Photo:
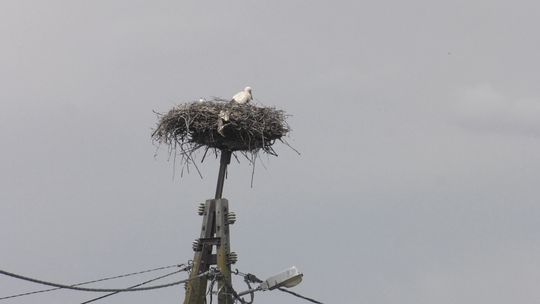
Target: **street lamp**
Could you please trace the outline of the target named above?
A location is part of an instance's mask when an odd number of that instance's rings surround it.
[[[290,288],[295,286],[299,284],[302,280],[303,275],[294,265],[288,269],[280,273],[268,278],[260,284],[259,288],[264,291],[267,290],[272,290],[276,288],[283,287]]]
[[[268,278],[260,284],[257,288],[244,291],[238,294],[238,296],[246,295],[255,291],[261,291],[271,290],[282,287],[290,288],[295,286],[299,284],[302,280],[303,275],[294,265],[280,273],[275,275]]]

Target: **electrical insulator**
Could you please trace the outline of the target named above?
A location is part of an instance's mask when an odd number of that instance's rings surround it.
[[[202,249],[202,244],[199,239],[197,239],[192,242],[192,246],[194,251],[201,251]]]
[[[234,224],[236,221],[236,214],[233,212],[229,212],[227,215],[227,223],[230,224]]]
[[[204,215],[205,211],[205,203],[200,203],[198,207],[198,215],[202,215],[200,216]]]
[[[238,260],[238,255],[234,252],[230,252],[228,255],[228,263],[231,264],[235,264]]]

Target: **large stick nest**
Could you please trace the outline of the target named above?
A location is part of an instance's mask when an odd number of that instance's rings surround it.
[[[159,114],[159,121],[152,137],[155,141],[169,145],[189,161],[192,153],[200,148],[205,148],[205,154],[208,149],[216,149],[242,152],[256,154],[261,150],[272,155],[277,155],[272,147],[276,140],[281,140],[290,130],[286,120],[287,115],[284,111],[271,107],[261,107],[250,104],[240,104],[219,99],[215,99],[211,101],[194,102],[178,105],[165,114]]]

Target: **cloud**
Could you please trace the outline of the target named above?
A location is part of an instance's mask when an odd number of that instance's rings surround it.
[[[463,90],[457,94],[456,110],[458,118],[458,124],[466,128],[484,132],[500,133],[519,134],[531,136],[540,136],[540,99],[524,99],[508,97],[488,84],[481,84],[470,88]]]

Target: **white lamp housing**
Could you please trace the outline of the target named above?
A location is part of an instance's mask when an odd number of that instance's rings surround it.
[[[281,287],[291,288],[297,285],[302,281],[303,273],[299,272],[299,271],[294,265],[292,267],[278,274],[266,279],[263,283],[260,284],[259,288],[262,290],[270,290]]]

